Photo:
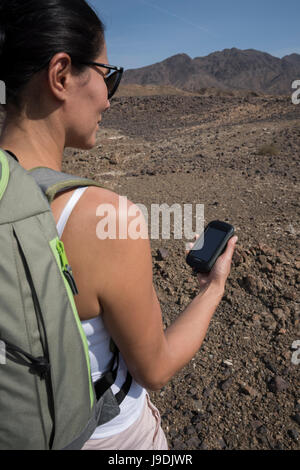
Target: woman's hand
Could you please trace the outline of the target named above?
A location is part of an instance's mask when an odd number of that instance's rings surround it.
[[[201,294],[205,292],[210,285],[216,285],[219,289],[224,290],[226,281],[230,273],[232,259],[235,247],[238,237],[234,235],[228,242],[226,250],[217,260],[212,269],[209,273],[198,273],[197,277],[199,284]],[[197,234],[195,237],[195,242],[201,236]],[[194,243],[190,243],[189,247],[191,250],[194,245]],[[188,255],[190,250],[185,250]]]

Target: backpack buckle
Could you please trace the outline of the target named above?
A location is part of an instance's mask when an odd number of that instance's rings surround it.
[[[37,357],[39,358],[35,358],[35,362],[31,364],[30,371],[32,373],[36,373],[41,379],[45,379],[48,374],[50,371],[50,364],[45,357]]]

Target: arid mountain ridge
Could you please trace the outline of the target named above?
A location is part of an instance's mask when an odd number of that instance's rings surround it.
[[[204,57],[197,57],[193,59],[186,54],[177,54],[158,63],[137,69],[130,69],[125,71],[123,84],[171,86],[191,92],[201,92],[205,89],[212,88],[227,90],[250,90],[260,93],[276,95],[290,95],[292,91],[292,81],[300,79],[300,55],[295,53],[285,56],[281,59],[264,52],[251,49],[243,50],[232,48],[212,53]]]

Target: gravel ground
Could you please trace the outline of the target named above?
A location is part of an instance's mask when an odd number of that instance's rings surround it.
[[[196,204],[204,204],[205,222],[217,219],[228,221],[235,226],[239,239],[224,297],[213,318],[203,345],[192,361],[159,392],[150,393],[162,416],[162,423],[171,449],[300,449],[300,405],[299,386],[300,356],[295,349],[295,341],[300,340],[299,298],[300,271],[299,236],[299,195],[300,105],[295,107],[287,97],[259,96],[250,93],[246,96],[188,96],[180,95],[160,96],[116,97],[103,121],[98,137],[97,147],[91,152],[66,150],[64,171],[91,177],[136,203],[142,203],[150,210],[150,204],[192,204],[195,213]],[[197,283],[185,261],[185,242],[172,238],[168,240],[151,240],[153,259],[154,282],[162,308],[164,324],[169,325],[197,294]]]

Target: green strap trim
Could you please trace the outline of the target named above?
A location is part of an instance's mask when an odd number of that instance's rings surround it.
[[[9,165],[8,160],[5,153],[1,150],[0,151],[0,200],[1,200],[6,190],[8,184],[10,173]]]
[[[47,189],[46,194],[48,200],[50,204],[52,203],[54,199],[57,194],[64,191],[65,190],[70,190],[74,188],[89,186],[94,186],[102,188],[104,187],[101,184],[89,179],[84,179],[80,178],[82,179],[77,179],[65,181],[58,183],[54,184],[54,185]]]
[[[89,355],[89,350],[86,336],[83,329],[77,310],[72,291],[68,282],[63,274],[60,256],[57,250],[57,245],[60,241],[58,237],[50,241],[50,246],[59,267],[67,292],[71,305],[76,322],[82,341],[86,358],[89,383],[89,391],[90,395],[91,409],[93,406],[95,397],[91,374],[91,369]]]
[[[47,167],[38,166],[40,167],[35,167],[29,170],[27,170],[29,174],[30,173],[34,171],[39,169],[43,169]]]

